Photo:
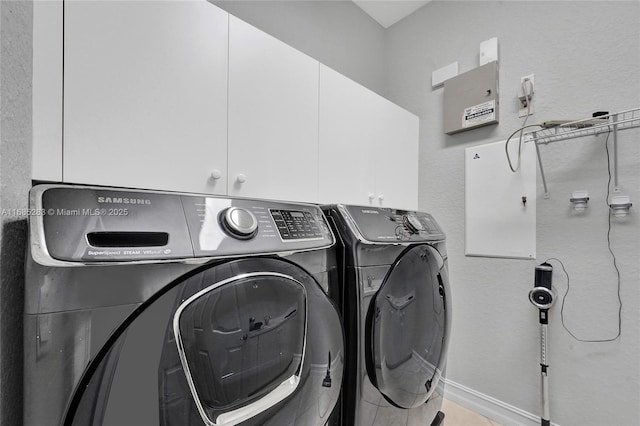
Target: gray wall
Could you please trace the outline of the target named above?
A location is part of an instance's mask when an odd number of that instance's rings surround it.
[[[31,172],[31,87],[32,65],[32,2],[22,1],[0,1],[0,209],[26,208]],[[18,425],[22,423],[22,348],[23,271],[26,231],[25,215],[15,215],[8,213],[0,217],[1,230],[0,235],[0,425]]]
[[[534,414],[539,413],[539,344],[537,312],[526,299],[532,285],[534,265],[552,256],[562,259],[571,277],[571,289],[564,308],[564,323],[581,339],[601,339],[615,336],[618,325],[617,274],[607,247],[608,209],[605,201],[608,176],[603,136],[578,139],[541,147],[551,198],[543,200],[542,185],[538,176],[536,261],[464,257],[464,147],[502,140],[519,127],[516,95],[521,76],[535,72],[534,123],[552,119],[577,119],[589,117],[594,110],[618,111],[640,106],[640,2],[441,2],[436,0],[389,29],[387,34],[388,98],[421,116],[419,208],[433,213],[447,231],[453,298],[453,336],[448,368],[448,379]],[[550,342],[550,389],[552,422],[564,425],[637,425],[640,421],[640,268],[640,132],[636,128],[619,134],[621,190],[635,202],[630,216],[624,220],[612,220],[611,243],[621,275],[622,337],[611,343],[578,343],[562,328],[559,302],[551,311]],[[478,66],[478,43],[497,35],[500,48],[500,124],[452,136],[442,134],[443,89],[430,88],[431,71],[458,60],[461,73]],[[571,192],[587,188],[591,197],[586,215],[573,215],[568,205]],[[563,295],[567,285],[558,263],[553,263],[555,288]]]
[[[351,1],[219,1],[210,1],[233,15],[266,32],[374,91],[383,94],[386,87],[385,62],[384,52],[385,30]]]

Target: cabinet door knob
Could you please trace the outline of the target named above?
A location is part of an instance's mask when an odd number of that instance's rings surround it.
[[[369,200],[372,201],[374,200],[375,196],[375,194],[373,193],[369,193],[368,196]]]
[[[213,169],[211,173],[211,178],[215,180],[217,180],[221,178],[222,176],[222,172],[218,169]]]
[[[236,182],[242,183],[246,182],[246,175],[242,174],[238,174],[236,180],[238,181]]]
[[[380,194],[379,193],[378,198],[381,204],[383,202],[384,198],[384,194]]]

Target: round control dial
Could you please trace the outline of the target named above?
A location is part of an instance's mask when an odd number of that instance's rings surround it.
[[[419,233],[419,232],[424,230],[425,229],[423,225],[417,217],[413,215],[407,215],[403,217],[403,223],[408,230],[412,233]]]
[[[257,233],[258,227],[258,223],[254,214],[250,211],[246,209],[237,207],[230,207],[223,212],[222,220],[221,220],[224,230],[230,235],[239,239],[250,239]]]

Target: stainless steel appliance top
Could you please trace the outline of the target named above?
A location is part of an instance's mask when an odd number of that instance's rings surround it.
[[[310,204],[152,191],[67,185],[39,185],[32,188],[30,195],[30,206],[34,214],[30,219],[31,253],[36,262],[46,266],[72,266],[126,263],[149,263],[182,261],[197,263],[217,258],[298,252],[331,247],[335,240],[319,207]]]
[[[428,213],[388,208],[348,205],[336,205],[337,209],[345,219],[350,229],[360,241],[373,244],[394,243],[441,242],[445,240],[445,234],[432,216]]]

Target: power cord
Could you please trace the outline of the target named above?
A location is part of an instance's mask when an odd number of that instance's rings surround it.
[[[621,335],[621,328],[622,322],[621,313],[622,309],[621,288],[621,274],[617,264],[617,259],[612,249],[610,236],[611,232],[611,214],[608,214],[608,221],[607,242],[608,248],[613,260],[613,265],[617,275],[617,295],[619,303],[618,316],[618,329],[617,333],[614,337],[606,339],[598,339],[594,340],[578,338],[575,334],[571,332],[565,324],[564,319],[564,313],[565,301],[570,289],[570,277],[563,263],[560,259],[552,257],[546,260],[545,262],[556,261],[560,264],[567,279],[567,289],[562,299],[561,312],[561,321],[564,328],[574,339],[580,342],[591,343],[602,343],[616,341]],[[610,158],[608,143],[610,132],[609,132],[605,141],[605,148],[607,156],[607,163],[608,177],[606,202],[608,208],[608,201],[610,194],[611,179],[612,177],[611,173]]]
[[[509,136],[506,142],[505,147],[505,151],[509,166],[511,171],[514,173],[518,171],[520,167],[521,159],[522,141],[524,130],[529,127],[541,127],[539,124],[526,126],[526,124],[530,115],[533,90],[533,83],[528,79],[524,79],[522,83],[523,94],[525,95],[525,100],[527,109],[527,113],[521,127]],[[515,168],[514,167],[511,160],[508,149],[509,143],[513,136],[518,133],[520,132],[518,148],[517,160],[517,164]],[[529,82],[530,89],[528,93],[525,86],[525,82]]]
[[[516,168],[514,168],[509,154],[508,147],[511,140],[518,132],[521,132],[520,139],[522,136],[522,132],[524,129],[534,127],[544,127],[540,124],[533,124],[531,125],[527,125],[520,128],[513,132],[507,139],[505,146],[505,152],[508,162],[510,168],[513,173],[517,172],[520,166],[521,149],[522,143],[521,138],[520,141],[518,151],[518,163]]]
[[[622,302],[620,296],[620,287],[619,270],[618,273],[618,296],[619,300],[618,321],[618,330],[615,337],[606,339],[597,339],[593,340],[589,339],[582,339],[578,337],[566,326],[564,318],[564,311],[566,298],[570,290],[570,277],[563,263],[560,259],[552,257],[548,259],[544,262],[555,261],[559,263],[567,279],[567,288],[562,299],[561,310],[561,322],[564,329],[576,340],[580,342],[591,343],[602,343],[615,341],[621,336],[621,318]]]
[[[612,228],[611,215],[609,212],[608,217],[607,246],[613,260],[613,265],[617,275],[617,295],[619,303],[618,322],[618,334],[612,340],[617,339],[621,333],[621,312],[622,308],[621,289],[621,274],[617,263],[617,259],[611,245],[611,232]],[[611,179],[612,181],[610,154],[608,144],[609,137],[611,132],[610,129],[604,142],[607,159],[607,169],[608,173],[607,192],[605,201],[605,205],[609,208],[608,202],[610,197]]]

